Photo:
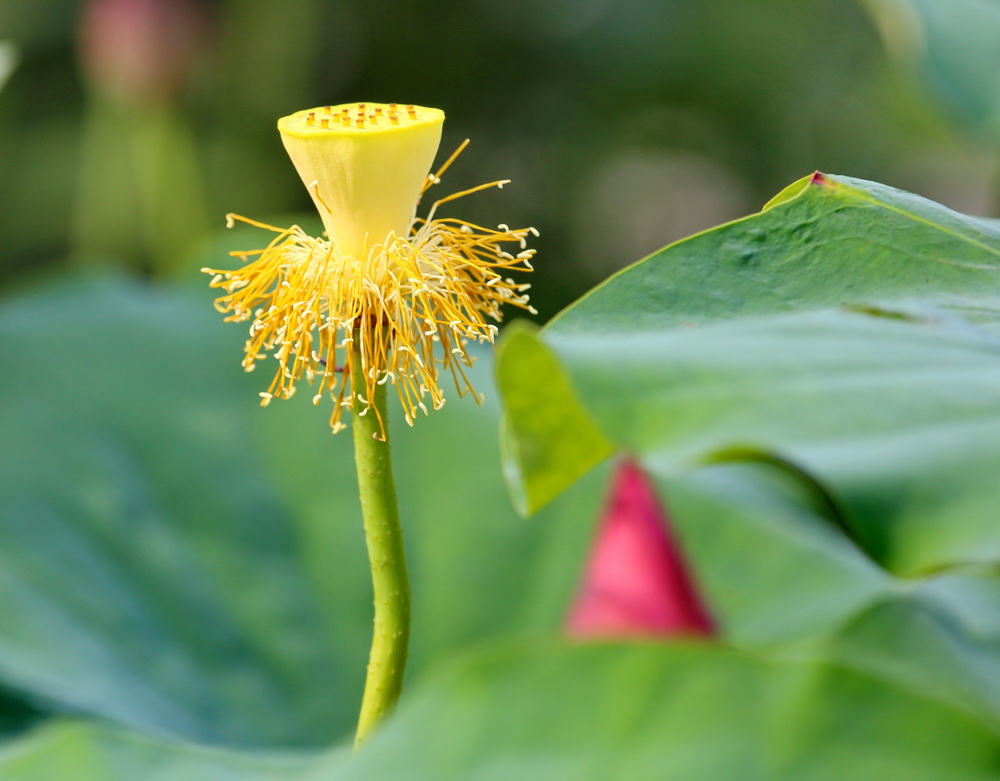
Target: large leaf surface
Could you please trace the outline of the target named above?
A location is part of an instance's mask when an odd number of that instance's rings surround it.
[[[151,290],[129,283],[78,280],[11,301],[0,312],[0,370],[2,376],[0,503],[0,677],[13,688],[62,709],[84,712],[202,742],[244,745],[306,746],[328,744],[351,729],[358,705],[371,628],[370,579],[357,505],[349,436],[331,437],[323,413],[301,398],[262,411],[256,404],[261,376],[244,376],[238,366],[243,328],[221,324],[206,296]],[[456,403],[395,438],[399,487],[415,585],[414,677],[425,662],[495,635],[549,632],[558,625],[583,556],[600,486],[582,487],[547,524],[519,519],[510,508],[500,473],[495,406]]]
[[[712,781],[727,778],[756,781],[837,781],[844,779],[966,780],[995,778],[1000,769],[995,736],[964,713],[883,683],[870,676],[830,665],[802,662],[771,662],[716,647],[695,645],[597,646],[499,653],[472,661],[422,689],[404,706],[399,715],[337,778],[346,781],[372,781],[389,778],[423,781],[482,781],[502,779],[586,781],[619,778],[641,781],[668,778]],[[309,781],[330,778],[319,771]]]
[[[838,781],[843,778],[975,781],[997,777],[997,735],[960,710],[866,674],[832,664],[804,661],[772,661],[710,645],[544,646],[481,653],[424,682],[389,723],[352,759],[345,748],[317,756],[210,751],[113,729],[77,724],[54,725],[0,751],[0,775],[13,781],[109,781],[116,779],[235,781],[365,781],[390,778],[418,781],[474,781],[515,777],[529,781],[553,778],[581,781],[623,777],[640,781],[680,776],[693,781],[738,778],[753,781]]]
[[[872,555],[899,573],[918,573],[957,563],[994,562],[1000,558],[1000,527],[995,522],[997,486],[991,466],[1000,456],[1000,342],[993,336],[1000,304],[1000,234],[997,222],[965,217],[923,199],[869,182],[819,175],[788,188],[762,213],[677,243],[616,276],[562,314],[544,331],[544,345],[561,360],[593,421],[619,447],[639,454],[649,467],[664,474],[720,457],[779,457],[803,467],[828,486],[844,522]],[[498,375],[514,371],[523,349],[539,350],[536,337],[522,330],[504,349]],[[501,385],[512,400],[553,392],[544,374]],[[523,471],[515,486],[532,506],[532,475]],[[567,471],[562,480],[568,485],[577,474]]]
[[[890,579],[880,574],[851,543],[807,511],[808,501],[780,471],[767,475],[764,467],[722,466],[664,485],[698,571],[728,636],[740,646],[772,646],[769,654],[738,653],[706,645],[559,648],[545,642],[533,648],[481,654],[415,686],[408,694],[399,713],[354,761],[344,748],[316,758],[210,751],[115,730],[77,725],[53,726],[0,751],[0,777],[29,781],[56,781],[72,769],[75,781],[215,779],[342,781],[370,779],[490,779],[495,777],[597,779],[620,773],[639,780],[676,772],[690,778],[804,779],[887,778],[905,771],[907,779],[987,779],[995,772],[998,719],[985,718],[964,699],[927,685],[926,678],[947,679],[949,658],[925,641],[955,640],[957,632],[997,636],[996,603],[987,583],[956,583],[954,577],[930,583],[927,595],[941,607],[949,632],[903,633],[905,615],[868,620],[892,591]],[[782,654],[782,643],[824,631],[833,634],[817,646]],[[907,667],[912,642],[923,657]],[[990,689],[989,674],[979,684]]]
[[[951,704],[977,716],[994,731],[1000,728],[1000,585],[1000,580],[988,571],[950,572],[919,580],[896,578],[879,567],[829,518],[829,509],[813,489],[783,467],[771,464],[713,465],[684,478],[661,478],[658,483],[706,600],[715,613],[723,640],[734,647],[778,657],[836,663],[883,679],[923,697]]]
[[[0,323],[3,334],[3,441],[0,594],[0,671],[12,685],[48,698],[60,707],[89,711],[146,727],[215,742],[317,743],[327,737],[323,724],[343,726],[348,716],[346,680],[324,628],[324,611],[295,564],[299,552],[286,509],[278,502],[252,450],[252,433],[242,420],[250,410],[226,364],[208,357],[223,341],[208,330],[211,321],[173,297],[115,286],[86,283],[24,298],[5,307]],[[326,697],[313,695],[314,680],[323,675]]]
[[[629,334],[672,327],[685,329],[761,315],[818,310],[849,305],[873,305],[925,299],[981,322],[995,324],[1000,306],[1000,221],[960,214],[927,199],[874,182],[817,173],[790,185],[765,206],[763,212],[685,239],[620,272],[559,315],[548,327],[552,337],[594,333]]]

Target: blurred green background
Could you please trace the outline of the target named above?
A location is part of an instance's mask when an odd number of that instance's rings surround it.
[[[476,0],[465,2],[203,0],[9,0],[0,6],[0,38],[17,46],[20,62],[0,96],[1,286],[7,289],[75,267],[125,266],[144,273],[180,277],[199,285],[198,267],[225,262],[225,250],[258,243],[221,230],[226,211],[266,220],[302,219],[310,204],[276,137],[275,118],[307,106],[368,99],[437,105],[448,113],[442,155],[469,136],[474,142],[440,188],[441,193],[497,178],[511,178],[512,187],[461,201],[453,213],[489,224],[533,225],[541,231],[534,298],[543,320],[610,273],[675,239],[757,210],[778,188],[814,169],[873,179],[909,189],[968,213],[996,214],[998,184],[997,139],[975,103],[949,81],[963,66],[932,61],[930,79],[912,78],[922,65],[912,59],[912,13],[897,2],[842,0],[625,0]],[[989,6],[993,0],[960,0],[962,6]],[[936,4],[913,2],[921,14]],[[967,43],[948,50],[969,53]]]

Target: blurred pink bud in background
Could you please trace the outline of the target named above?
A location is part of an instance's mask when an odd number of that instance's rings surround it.
[[[687,571],[681,552],[670,531],[668,518],[660,506],[651,482],[636,464],[628,461],[620,465],[614,479],[610,500],[598,527],[583,581],[567,621],[566,632],[574,638],[665,637],[683,635],[714,635],[714,625]]]
[[[202,8],[195,0],[89,0],[84,7],[79,32],[81,58],[87,75],[96,87],[118,98],[134,101],[157,99],[170,95],[182,84],[205,37],[207,20]]]

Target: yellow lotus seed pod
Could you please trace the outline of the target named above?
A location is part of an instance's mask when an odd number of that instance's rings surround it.
[[[440,143],[444,114],[442,110],[418,106],[374,103],[356,103],[307,109],[279,119],[278,127],[285,148],[311,195],[334,247],[341,256],[364,259],[374,246],[381,246],[390,235],[405,238],[408,234],[415,207]]]

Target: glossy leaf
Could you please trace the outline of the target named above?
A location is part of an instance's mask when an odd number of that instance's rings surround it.
[[[719,458],[780,458],[802,467],[828,486],[840,517],[871,554],[896,571],[914,574],[961,562],[992,562],[1000,559],[1000,529],[994,521],[996,485],[990,466],[1000,454],[1000,342],[993,336],[1000,304],[1000,229],[995,221],[965,217],[923,199],[877,184],[818,174],[787,189],[764,212],[675,244],[616,276],[562,314],[543,334],[544,341],[563,363],[593,420],[618,446],[641,456],[649,468],[667,473]],[[521,347],[511,343],[502,352],[500,368],[517,362]],[[542,380],[534,388],[541,395],[554,393]]]

